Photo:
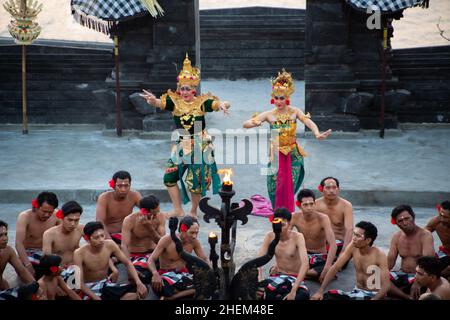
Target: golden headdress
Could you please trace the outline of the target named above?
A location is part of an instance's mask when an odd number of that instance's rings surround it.
[[[272,85],[272,92],[271,97],[278,96],[282,96],[289,97],[295,91],[294,86],[294,85],[291,73],[286,72],[284,68],[283,68],[281,72],[282,73],[278,72],[278,76],[277,77],[272,79],[271,81]]]
[[[178,83],[180,86],[185,85],[194,86],[198,86],[200,81],[200,71],[197,67],[192,67],[191,62],[188,57],[188,55],[186,52],[186,58],[185,58],[183,63],[183,67],[178,77],[177,78]]]

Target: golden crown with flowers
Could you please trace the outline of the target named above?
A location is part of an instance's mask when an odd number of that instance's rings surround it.
[[[287,71],[283,68],[281,72],[278,72],[278,76],[277,77],[272,79],[271,81],[272,85],[272,91],[271,95],[272,97],[279,96],[290,97],[290,95],[294,93],[295,90],[293,81],[291,73],[285,72]]]
[[[183,67],[179,74],[177,78],[178,84],[179,86],[186,85],[193,86],[195,87],[199,85],[200,81],[200,70],[196,67],[192,67],[191,62],[188,57],[188,55],[186,52],[186,58],[185,58],[183,63]]]

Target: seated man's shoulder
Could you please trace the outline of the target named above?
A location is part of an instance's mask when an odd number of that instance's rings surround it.
[[[304,235],[302,233],[295,230],[290,230],[290,233],[292,237],[294,237],[295,240],[304,240]]]
[[[341,197],[339,197],[339,201],[340,199],[339,203],[346,208],[352,208],[352,203],[348,200]]]
[[[438,216],[435,216],[430,219],[429,220],[427,224],[430,225],[435,226],[439,224],[440,220]]]
[[[402,235],[404,235],[403,231],[400,230],[395,232],[394,233],[392,236],[391,241],[397,241],[401,239]]]
[[[381,258],[385,258],[387,257],[385,253],[381,248],[374,246],[372,248],[374,256],[375,254],[379,259]]]
[[[432,233],[428,230],[425,228],[420,228],[420,233],[423,240],[424,238],[424,240],[428,238],[432,237]]]
[[[111,239],[105,239],[104,242],[105,247],[109,249],[112,249],[119,246]]]
[[[107,191],[106,191],[102,193],[98,196],[97,202],[102,201],[108,201],[111,197],[114,191],[109,190]]]
[[[54,226],[44,231],[43,236],[43,237],[47,237],[55,235],[55,234],[57,231],[59,226],[57,225],[55,226]]]
[[[25,222],[25,221],[27,222],[31,216],[31,215],[33,212],[32,213],[32,209],[29,209],[25,210],[19,213],[18,218],[18,222],[21,221]]]
[[[123,224],[127,223],[130,224],[128,223],[133,223],[136,217],[137,217],[137,213],[136,212],[132,212],[132,213],[126,216],[123,221]]]
[[[275,238],[275,233],[273,231],[269,231],[265,234],[265,238],[269,238],[267,239],[272,240]]]
[[[142,198],[142,196],[140,192],[135,190],[130,190],[129,194],[133,200],[138,201]]]
[[[12,258],[15,254],[16,256],[16,252],[10,245],[6,245],[6,246],[1,252],[1,256],[7,257],[8,260]]]
[[[322,223],[329,222],[331,221],[328,215],[324,213],[317,211],[317,212],[319,219]]]
[[[84,253],[87,249],[87,245],[84,245],[80,247],[76,249],[75,248],[74,255],[75,257],[75,255],[78,256],[83,256]]]
[[[173,241],[172,240],[172,239],[170,234],[167,234],[160,238],[159,242],[158,240],[158,245],[159,243],[167,245],[168,244]]]
[[[318,205],[320,205],[324,204],[324,198],[323,196],[318,198],[315,200],[316,207]]]

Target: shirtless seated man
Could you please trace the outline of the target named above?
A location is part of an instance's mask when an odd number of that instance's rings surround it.
[[[152,284],[153,290],[161,295],[163,299],[170,300],[193,296],[195,293],[193,286],[192,276],[189,272],[184,261],[176,250],[175,244],[169,233],[161,238],[153,252],[148,260],[148,266],[152,274]],[[184,251],[188,253],[196,252],[197,257],[209,263],[208,259],[205,254],[198,239],[199,227],[197,219],[190,216],[185,216],[180,220],[179,232],[178,236],[182,242]],[[155,266],[159,258],[160,270]]]
[[[150,195],[141,199],[139,205],[140,211],[131,214],[124,219],[122,230],[122,250],[126,256],[130,258],[138,273],[142,281],[146,284],[150,284],[151,280],[151,273],[148,268],[147,262],[150,256],[153,252],[158,242],[165,234],[165,225],[166,219],[164,213],[160,213],[159,201],[154,195]]]
[[[282,230],[280,235],[280,239],[275,249],[275,256],[276,264],[271,268],[269,277],[263,280],[262,273],[262,268],[259,268],[259,275],[260,285],[264,289],[263,300],[309,300],[310,295],[309,290],[304,282],[305,277],[308,269],[308,259],[305,244],[305,240],[302,234],[295,231],[290,230],[290,223],[293,215],[286,208],[279,208],[275,210],[273,217],[273,222],[278,223],[282,223]],[[271,242],[275,237],[274,231],[269,231],[265,236],[263,243],[258,253],[259,256],[265,255]]]
[[[83,299],[104,300],[131,300],[142,299],[146,297],[148,292],[146,287],[141,281],[134,267],[115,242],[109,239],[105,239],[104,225],[100,222],[90,222],[85,225],[83,231],[85,240],[88,241],[86,245],[76,250],[74,254],[74,262],[79,267],[80,275],[81,290],[84,294]],[[118,284],[111,282],[108,278],[108,268],[111,256],[115,256],[118,260],[126,266],[129,276],[134,282],[134,284]]]
[[[70,276],[74,274],[74,270],[68,267],[74,264],[73,259],[74,251],[79,248],[79,244],[83,234],[83,225],[79,224],[80,218],[83,211],[82,207],[76,201],[69,201],[62,206],[60,210],[56,213],[57,218],[61,220],[60,224],[45,231],[43,235],[43,255],[49,255],[53,254],[59,256],[62,260],[62,270],[61,275],[64,280],[67,280]]]
[[[23,265],[13,248],[8,245],[8,224],[0,219],[0,300],[18,299],[18,293],[17,288],[10,288],[9,284],[3,277],[3,273],[8,263],[14,268],[21,280],[27,283],[33,283],[35,280],[31,274]]]
[[[318,279],[321,283],[331,267],[335,259],[337,247],[334,235],[329,217],[325,214],[318,212],[315,206],[315,195],[313,191],[308,189],[302,189],[297,195],[297,205],[301,211],[294,214],[290,226],[291,228],[295,228],[304,235],[309,262],[309,269],[307,273],[307,278],[314,279]]]
[[[387,293],[390,285],[389,272],[386,255],[380,248],[372,246],[377,236],[377,228],[370,222],[360,221],[354,228],[352,241],[344,250],[327,274],[319,289],[310,299],[314,300],[376,300],[383,299]],[[356,280],[356,286],[352,291],[348,292],[340,290],[329,290],[324,295],[324,291],[328,284],[332,281],[339,270],[352,259],[355,268]]]
[[[54,215],[55,210],[58,206],[58,200],[56,195],[51,192],[41,192],[36,199],[32,200],[32,208],[20,213],[16,225],[16,233],[15,246],[20,259],[24,265],[36,279],[40,278],[42,274],[39,270],[39,261],[42,256],[43,235],[45,231],[61,223],[59,219]]]
[[[416,275],[416,282],[422,287],[428,288],[426,294],[433,294],[439,297],[440,300],[450,300],[450,284],[445,278],[441,277],[442,266],[438,258],[431,256],[433,257],[421,257],[417,260]]]
[[[109,182],[110,187],[114,190],[102,193],[97,200],[96,215],[96,220],[102,222],[105,227],[105,233],[106,239],[111,239],[118,244],[121,245],[121,233],[123,220],[133,212],[134,207],[138,207],[141,196],[139,192],[131,190],[131,175],[126,171],[117,171]]]
[[[391,217],[391,222],[397,225],[401,229],[392,236],[388,257],[388,265],[390,273],[391,284],[389,294],[404,299],[415,299],[419,298],[420,292],[420,285],[415,282],[415,276],[417,264],[416,259],[422,256],[432,256],[435,254],[433,237],[431,232],[416,225],[415,220],[415,214],[412,208],[408,205],[399,205],[392,210]],[[399,271],[393,271],[399,254],[401,258],[401,266]]]
[[[327,215],[330,219],[332,228],[335,236],[337,247],[336,258],[348,244],[352,241],[353,225],[353,208],[351,202],[339,196],[340,188],[338,179],[331,177],[327,177],[322,180],[318,188],[321,193],[322,191],[323,196],[316,200],[316,210]]]
[[[44,255],[40,260],[40,265],[43,275],[38,281],[43,297],[40,299],[47,300],[56,300],[57,296],[61,296],[59,292],[64,292],[67,297],[72,300],[81,300],[80,296],[77,294],[70,288],[68,286],[65,281],[61,275],[62,270],[61,265],[62,259],[60,256],[51,254],[49,255]]]
[[[443,267],[442,274],[443,277],[450,281],[450,201],[443,201],[438,207],[438,216],[431,218],[425,228],[426,229],[431,232],[436,232],[442,244],[439,247],[438,252],[436,253],[440,260]]]

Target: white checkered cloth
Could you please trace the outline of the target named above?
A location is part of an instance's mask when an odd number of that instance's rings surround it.
[[[148,12],[147,8],[142,4],[141,0],[71,0],[71,4],[72,12],[77,12],[89,16],[93,16],[102,20],[115,21],[130,17]]]
[[[402,10],[407,8],[416,6],[421,5],[426,1],[424,0],[346,0],[348,4],[349,4],[356,9],[367,11],[367,8],[371,8],[379,10],[383,12],[394,12]]]

